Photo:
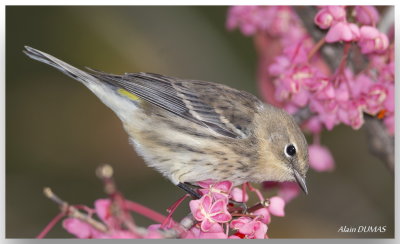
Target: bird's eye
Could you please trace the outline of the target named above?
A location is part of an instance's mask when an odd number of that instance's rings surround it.
[[[294,145],[290,144],[288,144],[285,148],[285,152],[286,156],[291,157],[293,157],[296,153],[296,149]]]

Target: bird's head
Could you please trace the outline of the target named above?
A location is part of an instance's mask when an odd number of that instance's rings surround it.
[[[308,192],[305,179],[309,166],[307,142],[301,130],[292,117],[284,111],[271,106],[266,106],[257,121],[257,138],[261,138],[259,151],[261,156],[257,165],[257,174],[256,172],[257,181],[296,181],[304,192],[307,194]]]

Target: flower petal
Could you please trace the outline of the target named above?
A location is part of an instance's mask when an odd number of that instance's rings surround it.
[[[201,208],[206,212],[210,212],[210,210],[212,206],[212,197],[208,194],[203,196],[202,195],[202,199],[201,197],[200,200]]]
[[[280,197],[287,203],[289,202],[294,198],[300,193],[300,189],[297,183],[298,182],[282,182],[279,187],[278,194],[279,198]]]
[[[268,228],[266,224],[262,223],[259,221],[257,221],[257,224],[255,226],[254,238],[257,239],[265,239],[265,236]]]
[[[281,217],[285,215],[284,209],[285,205],[285,201],[280,197],[276,196],[271,198],[270,199],[270,204],[268,208],[271,214],[276,216],[280,216]]]
[[[379,14],[376,8],[372,6],[368,6],[364,5],[362,6],[355,6],[354,10],[357,21],[364,25],[373,25],[379,22]]]
[[[96,212],[96,213],[103,222],[108,223],[110,222],[110,218],[112,218],[111,211],[110,213],[111,200],[109,199],[97,199],[94,204]]]
[[[229,194],[233,186],[233,183],[229,181],[222,181],[217,183],[214,185],[214,189],[215,188],[223,192],[224,193]]]
[[[198,183],[196,184],[202,188],[210,188],[211,186],[214,182],[213,180],[208,179],[208,180],[196,182]]]
[[[258,218],[262,223],[269,224],[271,220],[271,216],[267,208],[262,208],[257,210],[252,213],[254,215],[260,216],[262,217]]]
[[[95,229],[88,224],[80,220],[73,218],[66,218],[62,223],[63,228],[78,238],[83,239],[93,238],[92,232]],[[95,230],[96,232],[98,231],[96,230]]]
[[[230,194],[233,200],[237,202],[247,202],[249,198],[247,193],[244,193],[244,200],[243,197],[243,193],[242,189],[241,189],[237,187],[236,187],[234,188],[233,188]]]
[[[223,199],[220,199],[213,203],[213,204],[209,212],[210,214],[214,214],[223,212],[227,212],[227,201]]]
[[[197,221],[202,221],[204,217],[204,216],[201,211],[200,200],[191,200],[189,203],[189,204],[192,214]]]
[[[214,223],[210,221],[206,218],[201,222],[201,223],[200,227],[202,231],[206,232],[210,231],[211,228],[212,230],[213,225],[217,223]]]
[[[230,227],[234,229],[239,229],[245,224],[251,221],[251,219],[247,217],[240,217],[236,219],[235,219],[230,222]]]
[[[352,29],[350,28],[348,23],[340,22],[338,22],[330,28],[325,38],[326,42],[331,43],[339,41],[350,41],[354,38]]]
[[[215,221],[219,223],[224,223],[229,222],[232,218],[232,216],[228,213],[218,213],[220,214],[213,215],[211,218]]]
[[[313,144],[309,146],[309,162],[311,167],[317,171],[321,172],[326,171],[330,171],[334,169],[334,160],[328,148],[322,146],[317,144]]]

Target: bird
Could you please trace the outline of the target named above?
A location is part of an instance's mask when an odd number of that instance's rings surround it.
[[[212,82],[184,79],[152,73],[139,72],[116,75],[88,68],[84,71],[74,67],[51,55],[25,45],[24,53],[31,58],[49,65],[83,84],[117,115],[129,137],[129,141],[148,166],[157,170],[174,184],[195,196],[200,197],[193,189],[197,182],[206,180],[221,181],[230,181],[236,186],[247,182],[260,183],[266,181],[295,181],[304,192],[308,194],[305,178],[309,167],[307,140],[292,116],[283,110],[263,102],[250,93]]]

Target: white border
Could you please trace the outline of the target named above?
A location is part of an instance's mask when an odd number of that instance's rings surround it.
[[[58,0],[54,1],[46,0],[39,1],[19,0],[14,1],[6,0],[4,5],[266,5],[274,2],[263,0],[240,1],[238,0],[207,0],[186,2],[182,1],[161,0],[145,1],[113,0],[115,1],[73,0],[66,1],[64,0]],[[0,151],[3,164],[0,168],[0,188],[2,192],[0,199],[0,214],[1,218],[0,225],[0,241],[4,241],[5,235],[5,143],[5,117],[0,120],[2,129],[1,130],[2,138]],[[283,5],[293,4],[314,5],[328,4],[359,5],[367,4],[376,5],[398,5],[398,1],[391,0],[369,1],[364,0],[348,1],[339,0],[333,1],[325,1],[305,0],[298,2],[284,0],[280,0],[278,4]],[[2,74],[2,84],[0,90],[1,98],[1,114],[5,116],[5,7],[1,13],[0,23],[1,33],[1,65],[0,72]],[[396,138],[395,142],[396,148],[395,154],[396,164],[398,163],[399,153],[399,129],[400,123],[398,123],[400,118],[399,109],[400,104],[399,93],[399,86],[397,83],[396,88],[396,94],[395,98],[396,102]],[[399,32],[400,30],[399,23],[400,16],[395,14],[395,20],[396,26],[395,30],[396,60],[397,67],[396,72],[396,77],[400,77],[400,55],[399,44],[400,36]],[[400,229],[398,218],[399,212],[397,210],[399,191],[399,187],[395,187],[395,238],[397,237]],[[372,239],[366,240],[350,239],[341,239],[341,241],[372,243],[395,243],[395,239],[386,239],[380,240]],[[316,239],[308,240],[299,240],[294,239],[283,241],[286,242],[296,241],[296,243],[321,243],[321,240]],[[6,240],[7,243],[26,243],[39,242],[39,240],[17,240]],[[336,243],[337,240],[327,238],[324,242]],[[400,183],[398,177],[395,177],[395,186]],[[395,167],[395,175],[399,173],[399,167]],[[58,240],[55,242],[70,242],[70,240]],[[175,244],[176,240],[169,240],[171,242]],[[283,240],[267,240],[274,242]],[[54,244],[54,240],[47,240]],[[75,241],[73,242],[83,242],[85,240]],[[108,243],[116,243],[109,240]],[[130,244],[134,240],[128,240]],[[395,12],[398,12],[396,6]]]

